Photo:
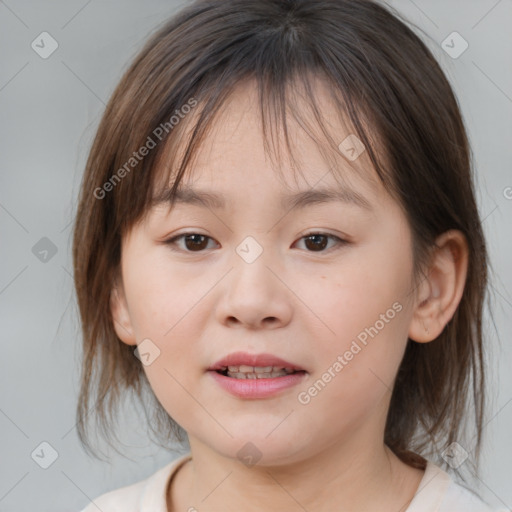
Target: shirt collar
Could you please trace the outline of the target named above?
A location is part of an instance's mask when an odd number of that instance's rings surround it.
[[[140,512],[168,512],[167,503],[167,492],[169,484],[172,478],[184,463],[191,459],[191,452],[183,455],[160,469],[149,478],[143,490],[140,503]]]
[[[445,496],[448,487],[452,480],[449,474],[428,460],[425,472],[417,490],[411,502],[405,512],[434,512],[438,511]]]

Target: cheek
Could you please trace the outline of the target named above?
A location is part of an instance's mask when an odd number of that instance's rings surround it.
[[[176,336],[176,332],[182,330],[187,323],[187,319],[195,314],[196,306],[207,293],[211,285],[206,278],[202,278],[200,273],[183,272],[182,268],[170,264],[165,252],[161,250],[148,250],[135,256],[126,266],[125,279],[127,294],[130,299],[129,305],[132,322],[138,338],[153,338],[163,345],[169,345]]]
[[[384,251],[369,250],[359,252],[357,260],[346,261],[336,272],[319,279],[320,283],[311,299],[317,309],[324,325],[323,334],[315,337],[315,349],[316,371],[308,383],[314,389],[302,388],[306,393],[305,399],[318,408],[318,413],[334,417],[342,410],[347,410],[347,418],[358,412],[363,414],[390,392],[407,343],[407,335],[410,313],[406,307],[406,298],[409,291],[408,280],[411,262],[403,244],[398,250],[391,249],[385,256]],[[334,403],[339,407],[333,410],[329,405]]]
[[[402,359],[407,339],[400,316],[405,310],[395,303],[396,309],[388,308],[385,300],[383,308],[376,300],[375,303],[366,303],[367,308],[362,311],[354,305],[354,315],[349,308],[339,312],[337,324],[332,320],[338,336],[333,343],[333,337],[316,338],[315,371],[304,385],[298,391],[297,399],[298,407],[306,411],[305,420],[311,427],[318,423],[326,435],[330,432],[334,435],[340,429],[347,431],[357,426],[366,417],[385,412],[398,368]],[[382,312],[385,320],[378,318]]]
[[[173,397],[173,403],[179,403],[185,393],[183,387],[190,389],[189,385],[203,369],[197,346],[194,341],[202,338],[206,322],[210,316],[211,307],[208,303],[208,293],[219,278],[215,275],[205,276],[200,272],[184,271],[177,266],[171,266],[165,252],[146,249],[137,253],[133,252],[130,260],[126,260],[123,277],[129,304],[130,317],[137,341],[150,340],[147,346],[156,357],[151,358],[154,362],[144,366],[144,370],[158,398],[164,400]]]
[[[331,347],[336,350],[348,349],[351,341],[357,338],[363,343],[373,334],[382,334],[391,339],[396,332],[403,332],[402,325],[407,322],[406,315],[401,313],[405,310],[405,300],[408,290],[406,277],[403,272],[407,269],[407,262],[399,262],[386,264],[381,260],[379,261],[370,254],[368,257],[362,256],[352,265],[341,266],[331,273],[316,280],[317,284],[312,291],[310,284],[298,290],[302,297],[307,297],[307,303],[313,306],[308,314],[311,318],[315,316],[323,322],[322,330],[327,347]]]

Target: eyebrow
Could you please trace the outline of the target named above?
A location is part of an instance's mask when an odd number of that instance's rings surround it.
[[[369,200],[353,189],[349,188],[342,188],[338,189],[330,188],[316,188],[297,192],[289,195],[285,195],[281,196],[281,208],[289,210],[294,210],[306,207],[312,205],[333,202],[341,202],[355,205],[372,212],[372,207]],[[186,186],[181,186],[176,190],[174,198],[174,204],[188,204],[208,207],[211,209],[226,209],[226,204],[225,198],[221,195],[206,190],[196,189]],[[171,202],[170,189],[167,189],[159,196],[154,199],[153,204],[157,205]]]

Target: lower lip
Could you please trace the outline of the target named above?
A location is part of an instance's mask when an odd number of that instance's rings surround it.
[[[299,372],[282,377],[251,379],[239,379],[225,376],[215,371],[209,371],[209,373],[221,387],[233,395],[241,398],[254,399],[271,397],[286,389],[293,387],[303,381],[307,372]]]

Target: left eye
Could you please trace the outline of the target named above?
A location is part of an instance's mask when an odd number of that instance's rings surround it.
[[[183,233],[165,241],[164,244],[172,246],[178,246],[178,241],[184,241],[185,249],[181,246],[176,250],[183,250],[186,252],[202,252],[207,246],[207,240],[213,240],[211,237],[197,233]],[[298,241],[304,241],[308,252],[323,252],[328,244],[329,239],[340,245],[348,243],[344,240],[332,234],[312,232],[301,237]]]
[[[329,239],[334,241],[338,244],[343,244],[347,242],[336,236],[325,233],[318,233],[314,232],[306,235],[301,238],[300,241],[304,240],[305,244],[308,249],[313,249],[308,252],[325,252],[324,250],[327,244]]]

